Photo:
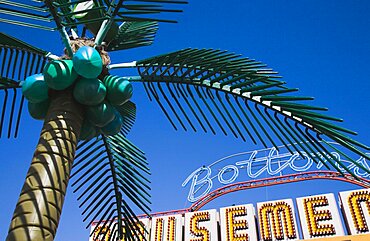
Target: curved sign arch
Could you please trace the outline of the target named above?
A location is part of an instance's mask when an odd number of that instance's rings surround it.
[[[336,152],[331,152],[331,156],[336,159],[336,166],[331,170],[326,170],[326,164],[322,157],[321,153],[307,153],[299,149],[297,144],[295,147],[296,152],[289,152],[286,146],[268,148],[264,149],[237,153],[219,159],[209,165],[205,165],[193,171],[185,180],[182,184],[183,187],[189,186],[189,191],[187,199],[189,202],[193,203],[191,207],[195,207],[206,201],[227,193],[245,189],[301,181],[309,179],[333,179],[353,183],[363,187],[370,187],[370,174],[361,171],[360,166],[370,169],[370,160],[360,157],[350,156],[342,150],[340,145],[332,142],[331,144],[336,146]],[[339,173],[346,173],[346,169],[354,174],[354,176]],[[349,161],[350,158],[353,162]],[[269,178],[264,177],[269,176]]]
[[[222,196],[233,192],[263,187],[284,184],[304,181],[321,179],[334,180],[345,182],[357,185],[365,188],[369,188],[370,186],[369,180],[360,177],[356,179],[349,174],[345,175],[344,176],[337,172],[331,171],[313,171],[309,172],[305,172],[275,177],[271,177],[262,179],[240,182],[231,184],[217,189],[209,193],[205,196],[193,203],[187,210],[192,211],[197,211],[205,205],[215,199]]]

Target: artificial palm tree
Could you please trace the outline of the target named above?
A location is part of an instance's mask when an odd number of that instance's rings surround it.
[[[282,144],[292,153],[296,152],[303,158],[308,157],[342,173],[350,172],[345,165],[337,160],[332,151],[340,153],[362,170],[370,173],[368,169],[349,156],[351,152],[370,160],[366,153],[370,148],[352,139],[348,135],[357,133],[334,124],[343,120],[322,114],[326,109],[299,102],[313,99],[290,94],[298,89],[287,88],[277,73],[257,61],[224,51],[209,49],[186,49],[134,62],[111,64],[108,53],[111,52],[150,45],[153,41],[158,28],[158,22],[171,22],[175,21],[154,18],[153,14],[181,11],[167,7],[187,2],[178,0],[83,1],[33,1],[27,4],[14,1],[1,1],[1,10],[8,18],[0,18],[1,22],[59,32],[65,48],[65,55],[57,56],[3,33],[0,36],[0,50],[3,56],[0,63],[0,86],[5,98],[0,121],[0,136],[5,130],[8,137],[17,136],[24,99],[28,99],[28,109],[32,117],[45,120],[38,144],[12,219],[7,240],[54,240],[71,171],[75,190],[81,193],[79,197],[86,221],[90,224],[95,220],[102,220],[99,224],[101,233],[108,228],[115,231],[109,235],[109,241],[123,238],[134,239],[132,230],[140,230],[131,205],[136,205],[142,212],[149,213],[148,170],[144,154],[125,137],[135,120],[136,107],[129,99],[132,93],[131,84],[143,83],[149,99],[157,103],[175,129],[194,130],[200,129],[205,132],[231,134],[237,138],[257,144],[278,146]],[[120,68],[136,68],[139,76],[118,77],[110,75],[109,70]],[[339,149],[331,141],[339,143],[343,148]],[[13,98],[8,102],[9,92],[13,92]],[[17,95],[19,88],[23,92]]]

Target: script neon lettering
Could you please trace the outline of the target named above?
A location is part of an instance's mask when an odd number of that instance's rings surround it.
[[[218,175],[218,179],[220,183],[224,184],[228,184],[233,182],[238,177],[239,173],[239,172],[238,168],[232,165],[228,165],[221,169]],[[224,179],[224,173],[231,172],[229,171],[233,172],[232,176],[228,179]]]
[[[210,177],[211,175],[211,169],[208,167],[201,167],[196,170],[190,175],[189,175],[187,179],[183,182],[182,187],[186,186],[190,181],[191,179],[191,183],[190,190],[188,195],[188,199],[190,202],[194,202],[198,200],[204,196],[208,194],[213,185],[212,180]],[[205,190],[202,193],[198,194],[198,197],[195,197],[195,194],[204,186],[206,186]],[[202,178],[198,178],[204,173],[205,173],[204,177]]]
[[[273,147],[266,150],[240,153],[231,155],[228,157],[223,158],[208,166],[204,166],[195,170],[192,174],[189,175],[183,183],[182,187],[187,186],[190,182],[190,189],[188,195],[188,201],[195,202],[208,194],[214,185],[218,180],[218,183],[223,185],[230,184],[236,181],[241,174],[246,174],[246,178],[253,179],[259,178],[263,174],[267,174],[272,176],[277,175],[282,175],[286,171],[290,173],[295,172],[303,172],[314,168],[319,171],[325,164],[321,163],[326,161],[320,153],[311,153],[310,155],[303,151],[291,153],[289,152],[283,153]],[[352,170],[355,175],[359,177],[366,178],[370,177],[370,174],[363,171],[356,165],[342,158],[340,154],[336,152],[331,152],[332,156],[334,156],[337,161],[347,165],[347,170]],[[215,164],[235,157],[244,159],[217,169],[217,171],[212,176],[212,168]],[[370,170],[370,166],[368,162],[365,158],[361,157],[356,162]],[[344,172],[346,172],[337,162],[336,166]],[[261,157],[261,153],[264,153],[268,151],[267,155]],[[312,158],[319,160],[317,164],[314,164],[314,160]],[[245,169],[245,172],[240,172],[239,169]]]

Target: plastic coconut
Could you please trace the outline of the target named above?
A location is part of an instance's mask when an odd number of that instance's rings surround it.
[[[43,120],[45,117],[47,113],[50,103],[49,99],[45,101],[38,103],[36,103],[28,102],[28,110],[32,118],[36,119],[37,120]]]
[[[86,109],[86,115],[89,121],[93,124],[98,127],[102,127],[106,125],[114,119],[115,117],[114,107],[113,107],[106,101],[104,101],[104,102],[98,105],[94,106],[88,106]]]
[[[128,101],[129,101],[132,96],[133,92],[133,88],[131,83],[126,79],[121,77],[115,76],[106,76],[103,81],[107,89],[107,98],[112,105],[118,106],[122,105]]]
[[[74,66],[75,69],[78,74],[86,78],[96,78],[101,74],[103,65],[101,57],[98,51],[91,47],[87,46],[82,46],[84,47],[79,48],[72,58]]]
[[[116,111],[115,114],[115,118],[105,126],[101,128],[102,133],[106,135],[114,135],[118,134],[121,129],[123,124],[123,120],[120,114]]]
[[[72,60],[55,60],[53,61],[48,63],[45,67],[43,72],[44,76],[46,82],[49,87],[55,90],[62,90],[67,88],[73,84],[76,79],[78,75],[77,74],[74,70],[73,68],[73,64]]]
[[[86,105],[97,105],[103,102],[104,99],[106,95],[106,88],[102,82],[98,79],[90,79],[82,78],[80,79],[79,79],[74,87],[73,94],[75,99],[80,103]]]
[[[99,132],[95,126],[87,120],[85,119],[82,125],[79,139],[82,140],[89,140],[95,137],[99,134]]]
[[[26,79],[22,84],[22,92],[26,99],[30,102],[35,103],[39,103],[47,100],[48,98],[48,87],[45,81],[44,80],[44,76],[41,74],[36,74],[26,78]]]

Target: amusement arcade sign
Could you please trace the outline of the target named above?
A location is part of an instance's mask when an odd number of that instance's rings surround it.
[[[252,204],[246,204],[221,208],[219,212],[215,209],[171,215],[154,216],[150,219],[146,218],[140,219],[146,230],[146,239],[152,241],[274,241],[307,240],[332,237],[336,240],[345,240],[338,238],[345,235],[340,215],[333,193],[319,195],[302,197],[295,200],[287,199],[257,203],[256,207]],[[339,192],[340,206],[345,224],[351,237],[346,236],[346,240],[370,240],[370,189]],[[101,241],[107,240],[112,230],[102,230],[98,227],[92,226],[92,239],[98,237]],[[294,205],[294,201],[298,209],[297,217]],[[144,237],[139,235],[140,241],[144,241]],[[301,233],[297,230],[300,223]]]

